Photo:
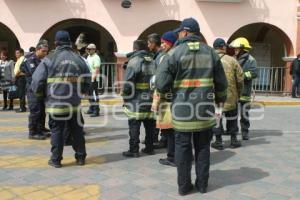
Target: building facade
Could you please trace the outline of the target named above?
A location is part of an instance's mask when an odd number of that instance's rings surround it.
[[[257,59],[260,69],[260,78],[255,87],[257,91],[289,92],[291,87],[291,78],[289,74],[289,63],[293,57],[300,52],[300,29],[298,18],[299,0],[177,0],[132,0],[132,6],[126,9],[121,6],[122,0],[47,0],[42,1],[32,0],[0,0],[0,48],[7,48],[12,56],[15,48],[20,46],[26,50],[37,43],[42,38],[47,39],[52,45],[55,32],[61,28],[70,31],[73,42],[81,32],[85,32],[89,41],[96,44],[105,62],[124,62],[124,53],[132,51],[132,42],[138,38],[145,39],[148,34],[155,32],[160,34],[166,31],[171,30],[179,26],[181,20],[188,17],[195,17],[199,22],[203,39],[207,44],[211,45],[216,37],[222,37],[230,42],[235,38],[240,36],[247,37],[254,48],[252,52]],[[117,64],[119,80],[121,76],[121,67]]]

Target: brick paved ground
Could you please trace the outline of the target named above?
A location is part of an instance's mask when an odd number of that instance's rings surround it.
[[[177,195],[176,174],[176,168],[163,166],[158,163],[158,159],[165,156],[163,149],[152,156],[143,156],[137,159],[127,159],[121,156],[121,152],[128,149],[127,122],[120,120],[115,121],[112,114],[93,119],[86,117],[86,121],[88,125],[96,124],[100,127],[85,128],[88,133],[87,138],[87,165],[83,167],[75,166],[71,147],[65,147],[63,163],[64,167],[60,169],[51,168],[47,164],[50,149],[49,140],[43,141],[32,141],[27,139],[27,114],[18,114],[11,112],[0,112],[0,199],[105,199],[109,200],[120,199],[141,199],[146,200],[161,199],[165,200],[172,199],[177,199],[238,200],[266,199],[275,200],[300,200],[300,194],[300,124],[300,107],[267,107],[263,121],[254,121],[252,128],[252,140],[243,143],[243,148],[233,150],[228,148],[223,151],[212,151],[212,157],[211,176],[209,186],[209,193],[202,195],[197,192],[183,198]],[[125,117],[118,112],[117,117]],[[104,128],[99,126],[107,124]]]

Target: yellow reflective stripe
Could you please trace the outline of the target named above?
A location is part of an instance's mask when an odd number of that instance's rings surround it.
[[[248,78],[251,78],[252,76],[251,72],[249,71],[247,72],[245,72],[245,76]]]
[[[227,90],[223,90],[225,91],[217,92],[216,93],[216,97],[220,97],[218,98],[225,97],[227,94]]]
[[[43,93],[35,93],[35,96],[38,97],[42,97],[43,95]]]
[[[136,85],[136,89],[150,89],[150,84],[148,83],[137,83]]]
[[[200,121],[177,121],[173,119],[172,122],[174,129],[175,129],[186,132],[197,130],[203,130],[215,126],[216,122],[215,118],[211,118],[210,120]]]
[[[206,79],[187,79],[179,80],[174,82],[174,88],[181,88],[198,87],[208,87],[213,86],[213,80],[212,78],[208,78]]]
[[[130,118],[133,118],[138,120],[147,119],[154,119],[155,117],[154,113],[152,112],[134,112],[130,111],[127,107],[123,107],[123,110],[126,115]]]
[[[245,101],[250,102],[251,100],[251,96],[241,96],[240,99],[241,101]]]
[[[46,112],[48,113],[55,114],[61,114],[68,113],[77,112],[79,109],[79,107],[68,107],[64,108],[46,108]]]
[[[78,82],[78,80],[80,80],[82,83],[83,81],[83,79],[79,79],[80,78],[78,77],[51,77],[53,78],[48,78],[47,81],[47,83],[52,83],[67,82],[74,83]]]
[[[200,48],[200,42],[188,42],[187,44],[189,48],[189,50],[193,51],[194,50],[199,50]]]

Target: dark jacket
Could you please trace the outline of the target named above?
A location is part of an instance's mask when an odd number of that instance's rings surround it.
[[[136,51],[130,58],[125,73],[124,80],[125,82],[123,87],[124,109],[125,114],[130,118],[139,119],[153,118],[154,116],[151,111],[152,97],[152,93],[150,89],[150,80],[154,73],[155,68],[155,64],[149,53],[146,51]]]
[[[156,87],[159,93],[167,93],[171,89],[173,93],[172,110],[172,121],[174,129],[181,132],[196,132],[212,128],[216,123],[214,113],[214,103],[224,103],[226,99],[227,80],[219,57],[216,53],[214,49],[200,42],[200,37],[196,36],[188,36],[177,41],[176,47],[169,51],[170,58],[163,60],[158,69],[156,80]]]
[[[39,65],[35,71],[32,77],[32,82],[31,87],[34,93],[40,96],[43,91],[46,91],[46,112],[57,115],[64,115],[72,113],[78,111],[81,100],[81,93],[87,94],[90,87],[90,80],[91,76],[87,66],[84,60],[78,55],[74,52],[70,46],[58,46],[52,56],[49,58],[45,58]]]
[[[35,53],[30,53],[26,55],[24,60],[22,64],[21,63],[20,71],[24,73],[26,78],[26,87],[29,91],[32,80],[32,76],[35,71],[40,63],[41,63],[41,59],[38,58]]]
[[[243,69],[244,77],[244,86],[242,94],[240,98],[240,101],[246,102],[250,102],[251,101],[252,85],[254,79],[257,78],[257,63],[255,59],[248,53],[246,53],[237,58],[240,64]]]
[[[297,77],[299,78],[300,76],[300,68],[299,63],[300,65],[300,60],[297,58],[293,60],[291,64],[290,71],[290,76],[291,74],[294,80],[296,76]]]

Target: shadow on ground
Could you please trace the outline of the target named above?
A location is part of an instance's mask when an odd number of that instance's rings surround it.
[[[210,176],[210,181],[209,190],[212,191],[228,186],[233,185],[237,185],[245,183],[259,180],[268,177],[270,174],[258,168],[242,167],[240,169],[224,170],[215,170],[211,171]]]

